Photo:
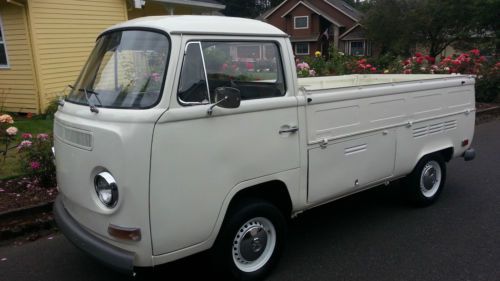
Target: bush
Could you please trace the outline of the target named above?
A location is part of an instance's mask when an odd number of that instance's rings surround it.
[[[55,169],[54,160],[51,149],[52,145],[52,137],[48,134],[38,134],[34,137],[28,133],[24,133],[22,136],[22,140],[18,147],[18,151],[21,155],[21,164],[24,170],[39,180],[41,187],[54,187],[56,184]]]
[[[484,102],[491,102],[496,100],[500,92],[500,62],[495,63],[497,64],[491,65],[486,65],[481,71],[476,80],[476,97],[477,101]]]

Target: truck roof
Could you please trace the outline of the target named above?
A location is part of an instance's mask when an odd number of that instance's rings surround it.
[[[195,16],[188,15],[184,16],[152,16],[139,18],[127,21],[113,26],[104,32],[119,28],[136,27],[145,27],[163,30],[170,34],[196,34],[219,35],[231,35],[258,36],[287,37],[288,35],[279,29],[269,24],[260,21],[243,18],[216,16]]]

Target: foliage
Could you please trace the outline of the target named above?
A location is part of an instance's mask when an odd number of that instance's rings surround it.
[[[21,164],[24,170],[38,179],[42,187],[52,187],[56,184],[54,159],[52,153],[51,146],[52,148],[52,137],[48,134],[38,134],[34,137],[31,133],[24,133],[22,136],[23,139],[17,148],[21,156]]]
[[[223,0],[219,2],[222,2],[226,7],[223,12],[227,16],[243,17],[250,18],[254,18],[260,15],[266,11],[280,4],[283,0],[253,0],[249,1],[233,0]]]
[[[9,115],[7,114],[4,114],[0,115],[0,141],[2,145],[0,152],[3,156],[3,162],[5,162],[6,156],[8,151],[14,148],[16,147],[10,145],[13,143],[18,132],[17,128],[13,126],[10,126],[14,123],[14,119]]]
[[[421,0],[417,1],[397,0],[375,0],[362,22],[366,29],[369,37],[380,45],[382,53],[389,52],[398,55],[408,56],[413,47],[418,43],[423,44],[429,51],[429,56],[436,57],[450,44],[475,36],[485,36],[488,30],[498,32],[493,28],[498,28],[498,20],[495,20],[495,12],[494,7],[498,6],[498,1],[468,0]],[[490,18],[495,24],[481,19]],[[485,6],[489,6],[488,10]]]
[[[495,64],[490,64],[483,68],[481,72],[476,81],[476,96],[478,101],[483,102],[491,102],[496,100],[499,95],[500,91],[500,61]]]
[[[58,110],[59,102],[60,97],[55,97],[51,99],[44,113],[45,118],[50,119],[54,119],[54,115],[57,111]]]

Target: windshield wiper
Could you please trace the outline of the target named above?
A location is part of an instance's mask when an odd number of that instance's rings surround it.
[[[99,94],[93,90],[91,89],[83,88],[79,88],[81,89],[76,89],[80,92],[84,92],[85,96],[85,97],[90,108],[90,111],[95,113],[99,113],[99,111],[98,109],[93,102],[91,102],[89,98],[89,94],[94,95],[98,102],[99,102],[100,106],[102,106],[102,102],[100,100],[98,96]],[[68,85],[70,88],[74,90],[75,89],[74,86],[70,85]]]

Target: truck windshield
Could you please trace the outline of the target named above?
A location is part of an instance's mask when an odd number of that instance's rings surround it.
[[[78,104],[94,104],[98,107],[144,109],[156,105],[160,98],[168,59],[170,44],[166,36],[156,32],[140,30],[125,30],[107,33],[100,37],[86,64],[66,100]]]

